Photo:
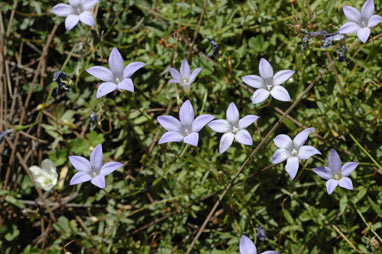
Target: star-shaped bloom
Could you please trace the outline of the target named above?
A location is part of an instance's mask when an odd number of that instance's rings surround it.
[[[257,254],[257,250],[255,245],[246,235],[242,235],[239,248],[240,250],[240,254]],[[280,254],[279,252],[275,251],[265,251],[260,254]]]
[[[159,144],[170,142],[183,142],[197,147],[199,136],[198,132],[208,123],[216,117],[214,116],[205,114],[194,118],[194,111],[189,99],[180,107],[179,116],[180,121],[174,117],[167,115],[158,116],[157,120],[168,132],[164,133],[159,141]]]
[[[90,162],[85,158],[81,156],[69,156],[69,159],[75,169],[79,171],[71,178],[70,185],[78,184],[84,182],[91,181],[92,184],[100,188],[105,188],[105,176],[111,173],[117,169],[123,166],[123,164],[118,162],[108,162],[105,164],[103,164],[103,157],[102,144],[98,144],[94,149],[91,154],[90,158]]]
[[[314,128],[307,128],[296,135],[292,142],[290,137],[284,134],[281,134],[275,137],[274,142],[279,149],[275,152],[272,158],[272,163],[276,164],[287,160],[286,169],[292,180],[294,179],[297,173],[299,166],[299,160],[301,159],[305,160],[316,154],[321,154],[317,149],[312,146],[304,146],[305,142],[306,142],[310,132],[314,130]]]
[[[134,93],[134,86],[131,77],[134,73],[145,65],[145,63],[139,62],[132,62],[125,67],[123,59],[118,49],[114,47],[109,57],[108,61],[110,69],[102,66],[96,66],[88,68],[86,71],[90,74],[105,82],[101,83],[97,91],[97,99],[117,89],[121,91],[122,90],[126,90]]]
[[[328,160],[329,167],[320,167],[313,169],[314,172],[323,178],[327,180],[326,185],[328,194],[331,194],[338,185],[341,187],[351,190],[353,190],[352,180],[348,177],[355,169],[359,163],[355,162],[348,162],[343,165],[339,156],[337,152],[333,148],[330,152]]]
[[[357,9],[353,7],[349,6],[344,6],[343,9],[345,15],[349,21],[343,25],[341,27],[338,32],[344,34],[348,34],[357,33],[358,38],[364,43],[366,42],[369,36],[370,32],[370,28],[373,27],[382,21],[382,17],[378,15],[374,15],[374,0],[367,0],[362,7],[361,12]]]
[[[292,70],[283,70],[278,72],[274,75],[273,69],[270,63],[265,59],[261,58],[259,65],[259,70],[260,76],[256,75],[249,75],[242,77],[243,82],[252,87],[257,88],[253,95],[252,99],[252,103],[255,104],[265,101],[270,95],[274,98],[281,101],[290,101],[291,99],[288,92],[281,84],[288,80],[295,72]]]
[[[168,83],[177,83],[181,85],[182,86],[187,87],[191,85],[194,81],[202,69],[201,67],[197,68],[191,73],[191,71],[188,63],[186,59],[185,58],[182,62],[180,69],[180,72],[174,68],[168,67],[168,71],[169,70],[172,77],[172,79],[168,81],[170,82]]]
[[[92,14],[89,10],[97,4],[98,0],[68,0],[70,5],[61,3],[54,6],[51,10],[51,12],[58,16],[62,17],[66,17],[65,22],[65,26],[67,31],[71,30],[75,26],[77,25],[80,20],[83,23],[92,27],[94,26],[94,19]]]
[[[42,161],[42,163],[41,168],[37,166],[33,166],[29,168],[30,171],[35,181],[38,186],[46,191],[48,191],[52,189],[57,183],[58,174],[57,173],[55,164],[50,160],[46,159]]]
[[[233,139],[240,143],[246,145],[252,145],[253,143],[250,133],[245,129],[250,125],[258,119],[259,117],[255,115],[248,115],[239,120],[239,111],[234,103],[230,103],[226,113],[227,120],[221,119],[212,121],[208,125],[211,129],[217,132],[222,133],[226,133],[220,138],[219,152],[223,153],[232,145]]]

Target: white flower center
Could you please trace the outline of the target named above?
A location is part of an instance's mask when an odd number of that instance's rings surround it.
[[[272,90],[274,85],[273,84],[273,77],[265,79],[264,78],[264,82],[265,88],[269,91],[271,91]]]
[[[181,80],[182,84],[187,85],[185,84],[189,83],[189,78],[182,78]]]
[[[185,127],[184,125],[183,134],[184,138],[185,137],[192,133],[192,127],[188,126],[190,127]]]
[[[293,148],[291,152],[292,157],[293,156],[297,156],[298,152],[299,151],[295,148]]]
[[[240,130],[238,127],[234,126],[232,128],[232,132],[235,134],[237,134]]]
[[[342,177],[341,172],[334,172],[333,175],[333,179],[338,180],[340,180]]]
[[[99,175],[99,170],[93,169],[92,167],[90,174],[91,177],[93,178]]]
[[[368,20],[364,18],[361,18],[360,22],[360,26],[363,28],[368,27]]]
[[[79,5],[73,6],[72,6],[75,13],[75,14],[80,15],[83,11],[82,5],[80,3]]]

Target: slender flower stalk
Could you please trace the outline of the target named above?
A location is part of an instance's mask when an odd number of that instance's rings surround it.
[[[242,235],[239,248],[240,250],[240,254],[257,254],[257,249],[255,245],[252,240],[249,239],[246,235]],[[280,254],[279,252],[275,251],[265,251],[260,254]]]
[[[181,85],[183,87],[189,87],[195,80],[197,76],[201,71],[202,69],[201,67],[197,68],[191,73],[191,70],[188,63],[186,59],[185,58],[182,62],[180,69],[180,72],[172,67],[168,67],[168,71],[169,70],[172,77],[172,79],[168,81],[170,82],[168,83],[177,83]]]
[[[50,191],[57,183],[58,174],[57,173],[55,164],[50,160],[46,159],[42,161],[41,168],[37,166],[31,166],[29,169],[35,181],[38,186],[46,191]]]

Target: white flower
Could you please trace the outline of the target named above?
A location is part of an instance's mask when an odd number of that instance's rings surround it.
[[[46,159],[42,161],[42,163],[41,168],[37,166],[33,166],[29,168],[37,185],[46,191],[48,191],[52,189],[57,183],[57,181],[58,175],[56,171],[56,167],[52,161],[48,159]]]

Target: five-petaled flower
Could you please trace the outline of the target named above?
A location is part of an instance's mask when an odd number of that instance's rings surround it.
[[[31,166],[29,169],[37,185],[46,191],[50,191],[57,183],[58,174],[57,173],[55,164],[50,160],[46,159],[42,161],[41,168],[37,166]]]
[[[351,190],[353,189],[352,180],[348,177],[355,169],[359,163],[355,162],[347,162],[341,167],[342,163],[340,158],[337,152],[333,148],[330,152],[328,160],[329,167],[324,166],[313,169],[314,172],[323,178],[327,180],[326,185],[328,194],[331,194],[338,185],[344,188]]]
[[[110,69],[100,66],[89,67],[86,71],[90,74],[105,82],[101,83],[97,91],[97,99],[117,89],[120,90],[126,90],[134,93],[134,86],[131,77],[137,70],[143,67],[146,63],[138,62],[133,62],[129,64],[125,67],[123,59],[120,53],[117,48],[113,48],[108,61]]]
[[[255,245],[246,235],[242,235],[239,248],[240,250],[240,254],[257,254],[257,250]],[[260,254],[280,254],[279,252],[275,251],[265,251]]]
[[[182,141],[186,143],[197,147],[199,136],[198,132],[208,123],[216,117],[214,116],[205,114],[194,118],[194,111],[189,99],[180,107],[179,116],[180,121],[175,118],[175,117],[167,115],[158,116],[157,120],[168,132],[164,133],[159,141],[159,144],[170,142],[178,142]]]
[[[221,119],[212,121],[208,125],[211,129],[217,132],[225,133],[221,138],[219,148],[219,152],[223,153],[231,146],[234,139],[238,142],[245,145],[252,145],[253,141],[251,136],[249,132],[245,129],[259,118],[258,116],[254,115],[248,115],[239,120],[239,112],[235,104],[232,102],[227,109],[226,114],[227,120]]]
[[[68,0],[70,5],[61,3],[54,6],[51,10],[51,12],[58,16],[62,17],[66,17],[65,22],[65,26],[68,31],[78,24],[79,20],[83,23],[92,27],[94,26],[94,19],[92,14],[89,10],[97,4],[98,0]]]
[[[75,169],[79,171],[71,178],[70,185],[78,184],[83,182],[90,181],[94,185],[100,188],[105,188],[105,176],[111,173],[117,169],[123,166],[123,164],[118,162],[108,162],[105,164],[103,164],[103,157],[102,144],[98,144],[94,149],[91,154],[90,158],[90,162],[85,158],[81,156],[69,156],[69,159]]]
[[[168,67],[168,71],[169,70],[172,77],[172,79],[168,81],[170,82],[168,83],[177,83],[184,87],[187,87],[191,85],[194,81],[202,69],[201,67],[197,68],[191,73],[191,71],[188,63],[186,59],[185,58],[182,62],[180,69],[180,72],[174,68]]]
[[[369,36],[370,32],[370,28],[373,27],[382,21],[382,17],[378,15],[374,15],[374,0],[367,0],[362,7],[361,12],[357,9],[353,7],[349,6],[344,6],[343,9],[345,15],[349,21],[343,25],[341,27],[338,32],[345,34],[357,33],[358,38],[364,43],[366,42]]]
[[[297,173],[299,166],[299,159],[307,159],[316,154],[321,154],[317,149],[312,146],[304,146],[305,143],[308,137],[310,132],[314,130],[314,128],[307,128],[296,135],[292,142],[290,137],[284,134],[281,134],[275,137],[274,142],[279,149],[275,152],[272,158],[272,163],[276,164],[287,160],[286,169],[292,180],[294,179]]]
[[[261,58],[259,65],[259,70],[260,76],[256,75],[249,75],[242,77],[243,82],[250,86],[258,89],[254,93],[252,99],[252,103],[255,104],[265,101],[270,95],[274,98],[281,101],[290,101],[291,99],[288,92],[281,84],[288,80],[295,72],[292,70],[283,70],[278,72],[274,75],[273,69],[270,63],[265,59]]]

